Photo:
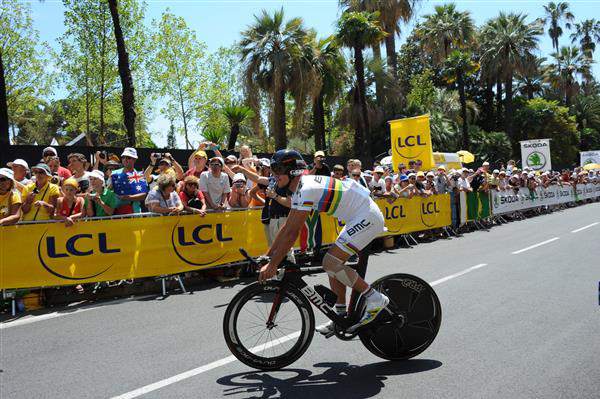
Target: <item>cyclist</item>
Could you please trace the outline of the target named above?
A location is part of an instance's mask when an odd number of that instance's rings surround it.
[[[369,191],[351,179],[343,181],[330,177],[304,174],[307,166],[301,155],[295,150],[278,150],[271,159],[271,170],[280,188],[287,187],[292,193],[291,209],[285,224],[276,237],[268,253],[271,261],[260,269],[259,280],[262,284],[275,275],[277,267],[291,249],[311,211],[324,212],[346,222],[342,231],[323,259],[323,267],[329,276],[330,286],[337,296],[335,311],[339,314],[345,314],[345,286],[358,290],[366,298],[366,308],[358,324],[350,328],[349,332],[374,320],[377,316],[389,304],[389,299],[369,286],[354,269],[344,264],[352,255],[356,255],[384,230],[384,218],[375,202],[370,198]],[[333,331],[333,322],[329,321],[319,332],[329,337]]]

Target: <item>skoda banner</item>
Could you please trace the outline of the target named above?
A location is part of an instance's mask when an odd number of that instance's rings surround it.
[[[394,171],[398,171],[398,167],[399,163],[404,163],[407,167],[409,161],[413,160],[415,161],[420,160],[422,163],[422,170],[429,170],[434,169],[435,165],[432,148],[429,120],[429,114],[415,117],[389,121],[391,133],[391,142]]]
[[[600,164],[600,151],[587,151],[585,152],[580,152],[581,166],[584,166],[588,164]]]
[[[528,168],[537,171],[544,171],[551,170],[550,145],[550,139],[542,139],[538,140],[520,141],[521,146],[522,162],[523,168]]]

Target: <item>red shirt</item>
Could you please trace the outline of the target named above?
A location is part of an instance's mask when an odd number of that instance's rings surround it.
[[[186,191],[181,191],[179,194],[181,200],[183,204],[183,205],[187,205],[190,199],[186,193],[184,192]],[[199,189],[196,193],[196,198],[204,202],[204,197],[201,191]]]
[[[59,177],[60,177],[64,180],[68,179],[68,178],[72,177],[70,170],[61,166],[59,166],[57,172]]]

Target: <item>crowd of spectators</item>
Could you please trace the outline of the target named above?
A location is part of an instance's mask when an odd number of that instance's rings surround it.
[[[63,167],[57,152],[52,146],[43,150],[40,162],[30,168],[25,160],[17,159],[0,169],[0,225],[8,225],[23,221],[57,220],[71,227],[78,219],[140,213],[146,210],[157,214],[168,215],[187,213],[203,216],[208,212],[263,207],[261,219],[265,225],[265,231],[270,243],[284,222],[289,210],[291,193],[274,185],[270,175],[269,158],[256,158],[248,146],[241,146],[239,156],[231,155],[224,157],[213,143],[203,143],[190,155],[185,169],[168,153],[152,153],[144,171],[134,168],[139,157],[135,148],[125,148],[119,156],[98,151],[91,166],[84,154],[72,153],[67,156],[67,167]],[[345,166],[338,164],[330,166],[323,151],[317,151],[307,173],[334,177],[341,180],[352,179],[369,190],[372,196],[392,202],[399,198],[425,197],[437,194],[499,190],[533,189],[553,185],[573,185],[599,182],[600,172],[588,171],[578,168],[570,170],[538,172],[525,168],[521,171],[513,160],[492,170],[488,161],[475,170],[464,168],[447,170],[444,165],[437,165],[434,170],[424,170],[419,160],[398,164],[395,172],[392,164],[375,162],[371,169],[364,169],[361,160],[349,159]]]

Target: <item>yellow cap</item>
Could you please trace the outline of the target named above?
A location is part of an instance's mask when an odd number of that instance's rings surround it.
[[[419,171],[417,174],[417,177],[425,177],[425,175],[423,171]]]
[[[196,151],[193,155],[194,157],[199,156],[204,158],[207,159],[207,155],[205,151],[200,150]]]
[[[76,189],[80,188],[79,187],[77,180],[74,178],[69,178],[65,180],[64,179],[63,186],[65,186],[70,185]]]

